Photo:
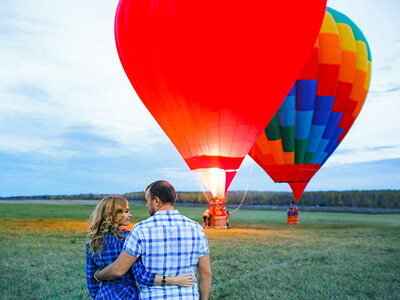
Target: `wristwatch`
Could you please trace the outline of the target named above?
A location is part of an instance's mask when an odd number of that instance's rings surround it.
[[[165,286],[166,282],[166,276],[164,275],[161,282],[161,286]]]

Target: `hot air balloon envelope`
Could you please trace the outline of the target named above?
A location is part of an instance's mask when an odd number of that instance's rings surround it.
[[[116,44],[122,65],[137,94],[175,146],[187,164],[201,179],[214,196],[223,199],[227,190],[244,158],[281,103],[298,76],[312,50],[320,28],[326,6],[326,0],[309,0],[306,5],[298,0],[280,1],[255,0],[248,3],[224,0],[175,0],[163,1],[141,0],[120,0],[116,14],[115,27]]]
[[[371,56],[368,44],[360,29],[346,16],[328,7],[317,42],[311,55],[305,67],[275,115],[255,143],[249,154],[269,175],[276,182],[288,182],[298,202],[306,186],[313,176],[321,167],[337,147],[349,130],[357,117],[365,101],[369,86],[371,70]]]

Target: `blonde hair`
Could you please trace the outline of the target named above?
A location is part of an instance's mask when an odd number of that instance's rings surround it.
[[[89,252],[93,255],[96,251],[101,258],[101,252],[103,251],[105,242],[105,236],[111,233],[120,238],[125,239],[121,232],[122,232],[119,227],[119,223],[123,217],[122,213],[123,214],[128,205],[128,200],[120,196],[107,196],[102,199],[97,205],[95,209],[92,213],[90,217],[90,221],[91,225],[90,232],[87,236],[86,243],[89,247]]]

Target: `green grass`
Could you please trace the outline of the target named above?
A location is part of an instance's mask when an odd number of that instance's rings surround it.
[[[400,215],[371,215],[363,214],[300,212],[300,226],[287,226],[285,212],[273,211],[240,210],[231,217],[232,230],[207,230],[206,234],[209,241],[213,275],[211,299],[400,299]],[[89,299],[85,281],[85,266],[83,245],[88,225],[87,220],[94,206],[66,205],[0,204],[0,299]],[[202,221],[203,208],[177,207],[183,214],[198,221]],[[135,221],[139,221],[149,216],[143,205],[131,205]]]

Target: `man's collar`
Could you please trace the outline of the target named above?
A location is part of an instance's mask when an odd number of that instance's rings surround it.
[[[178,210],[174,209],[175,210],[161,210],[157,211],[154,215],[172,215],[179,214]]]

